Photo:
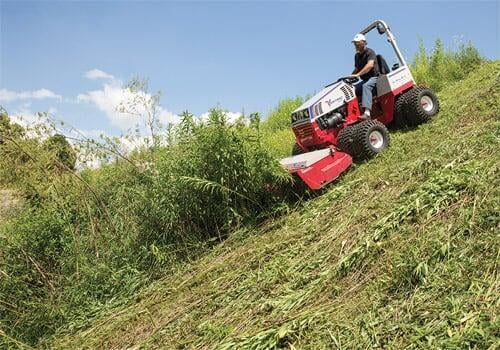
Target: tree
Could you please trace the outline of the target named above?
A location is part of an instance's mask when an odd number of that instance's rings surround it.
[[[6,110],[0,105],[0,146],[4,143],[6,139],[11,138],[18,138],[24,135],[24,129],[19,125],[15,123],[11,123],[11,121]]]
[[[155,149],[160,145],[160,137],[159,135],[161,127],[159,119],[159,115],[161,108],[159,102],[160,102],[161,92],[149,93],[149,87],[148,80],[139,78],[134,78],[124,86],[124,89],[129,92],[128,96],[122,101],[117,108],[117,112],[133,115],[144,119],[145,125],[149,132],[151,137],[152,147]]]
[[[77,158],[76,153],[71,145],[64,136],[60,134],[56,134],[48,138],[45,142],[45,148],[53,154],[61,164],[69,169],[73,170],[75,169],[76,159]]]

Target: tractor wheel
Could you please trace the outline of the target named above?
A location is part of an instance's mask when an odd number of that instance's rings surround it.
[[[296,143],[295,143],[292,148],[292,156],[293,156],[305,153],[303,149]]]
[[[404,93],[397,96],[396,99],[394,107],[394,123],[396,127],[401,128],[405,127],[407,124],[405,118],[405,107],[407,104],[407,93]]]
[[[351,155],[355,153],[354,141],[355,141],[354,137],[355,133],[355,126],[357,125],[351,125],[344,127],[339,133],[337,139],[337,147],[341,150]]]
[[[399,126],[405,125],[412,126],[417,126],[429,121],[431,118],[439,112],[439,102],[437,96],[430,89],[422,87],[415,87],[399,96],[395,105],[395,123]]]
[[[389,133],[385,125],[375,120],[370,120],[353,125],[350,131],[350,139],[352,139],[346,151],[357,160],[366,160],[374,157],[384,149],[389,146],[390,142]],[[339,142],[340,140],[340,135],[339,136]]]

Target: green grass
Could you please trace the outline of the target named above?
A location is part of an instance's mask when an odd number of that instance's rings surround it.
[[[247,227],[235,232],[225,241],[203,256],[144,289],[123,306],[98,316],[87,326],[69,325],[44,345],[51,348],[70,349],[112,349],[135,348],[194,349],[368,349],[379,347],[394,349],[462,348],[493,349],[500,347],[499,336],[500,287],[498,270],[499,254],[498,234],[500,227],[499,159],[500,107],[500,61],[484,63],[467,78],[444,87],[440,90],[441,112],[432,122],[415,129],[392,133],[392,146],[373,161],[356,166],[321,195],[258,227]]]

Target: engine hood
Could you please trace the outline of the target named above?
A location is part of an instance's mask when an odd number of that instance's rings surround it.
[[[354,87],[342,81],[327,86],[306,101],[298,108],[292,112],[292,124],[301,123],[308,119],[312,121],[340,107],[355,97]]]

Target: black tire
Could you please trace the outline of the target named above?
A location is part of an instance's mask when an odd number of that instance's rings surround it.
[[[338,147],[342,150],[348,153],[355,159],[359,161],[373,158],[390,144],[390,138],[389,133],[385,125],[375,120],[368,120],[345,128],[339,133],[338,142]]]
[[[404,107],[406,106],[407,102],[407,96],[406,92],[397,96],[396,99],[394,107],[394,118],[393,122],[396,127],[401,128],[406,126],[407,124],[405,118],[405,114]]]
[[[355,126],[357,125],[351,125],[344,127],[339,133],[337,139],[337,146],[340,150],[352,155],[355,153],[354,144]]]
[[[439,100],[432,90],[424,87],[415,87],[408,91],[407,91],[398,97],[395,104],[395,124],[399,126],[409,126],[414,127],[430,121],[432,117],[436,115],[439,111]]]
[[[305,153],[305,151],[296,143],[295,143],[292,148],[292,156],[293,156]]]

